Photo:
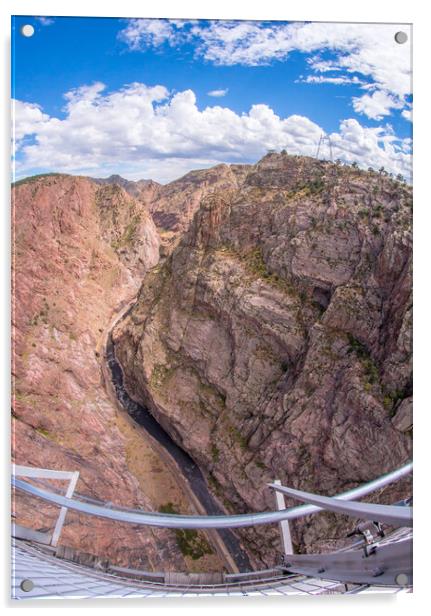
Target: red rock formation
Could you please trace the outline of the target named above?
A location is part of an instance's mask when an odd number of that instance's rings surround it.
[[[237,188],[216,178],[214,195],[192,197],[201,201],[189,229],[165,263],[146,275],[137,303],[128,318],[114,329],[117,354],[125,370],[128,393],[147,404],[166,429],[197,461],[228,510],[239,511],[273,508],[274,498],[265,485],[276,477],[295,488],[332,494],[371,479],[404,463],[411,455],[412,439],[408,420],[391,420],[403,412],[411,393],[411,188],[387,177],[308,158],[271,154],[252,167]],[[339,516],[323,514],[295,525],[294,542],[303,549],[324,547],[345,536],[346,524]],[[273,562],[279,545],[276,529],[243,532],[248,549],[267,564]],[[390,502],[399,494],[391,488],[376,497]],[[233,171],[223,167],[222,180]],[[171,214],[169,199],[163,212]],[[188,200],[190,213],[197,205]],[[173,209],[180,206],[181,192]]]
[[[106,501],[149,509],[154,507],[143,492],[130,462],[133,429],[126,424],[104,390],[100,368],[104,330],[117,310],[136,293],[138,281],[159,259],[159,240],[153,221],[142,205],[117,186],[100,186],[86,178],[53,175],[25,181],[13,188],[14,238],[13,269],[13,371],[14,375],[12,443],[14,460],[18,464],[65,470],[80,470],[78,492]],[[61,540],[65,544],[108,557],[119,563],[139,565],[144,568],[185,569],[184,561],[170,532],[134,528],[70,513]],[[33,499],[30,503],[19,496],[14,503],[18,522],[40,529],[49,530],[57,510]]]
[[[130,194],[143,202],[151,213],[155,223],[160,233],[162,254],[167,256],[177,244],[182,234],[187,230],[194,215],[203,197],[216,191],[237,188],[242,184],[246,175],[251,168],[249,165],[231,165],[221,164],[212,168],[192,171],[180,178],[165,185],[161,185],[150,180],[130,181],[115,175],[103,180],[98,179],[94,181],[104,184],[115,184],[120,185]]]

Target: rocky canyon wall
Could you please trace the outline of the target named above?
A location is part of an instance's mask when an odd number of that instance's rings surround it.
[[[411,217],[412,197],[410,187],[385,175],[303,157],[269,154],[256,165],[242,169],[238,180],[201,197],[193,221],[169,257],[146,275],[134,309],[113,331],[117,354],[125,372],[128,393],[148,406],[162,425],[198,462],[228,512],[274,509],[274,496],[265,485],[276,477],[289,486],[330,495],[374,478],[410,460],[412,450]],[[294,541],[298,550],[334,548],[353,524],[333,514],[321,514],[294,524]],[[242,538],[253,557],[263,564],[272,564],[280,548],[277,528],[242,531]],[[400,486],[375,497],[386,503],[397,499],[408,487]]]
[[[134,296],[145,272],[159,260],[159,237],[151,217],[142,204],[117,185],[101,186],[86,178],[56,175],[22,181],[12,188],[14,249],[13,258],[13,398],[12,436],[13,458],[18,464],[81,472],[76,491],[101,500],[152,510],[158,505],[151,480],[142,490],[143,464],[163,482],[161,464],[140,438],[136,428],[121,415],[103,387],[101,368],[105,331],[115,313]],[[152,569],[183,569],[187,566],[170,531],[134,528],[68,512],[61,543],[108,558],[120,564]],[[25,503],[19,495],[13,503],[18,522],[40,530],[51,530],[58,510],[34,499]]]

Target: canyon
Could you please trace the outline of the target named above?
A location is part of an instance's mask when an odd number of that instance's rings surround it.
[[[105,329],[118,312],[135,296],[142,277],[159,260],[159,239],[155,225],[143,206],[118,185],[99,186],[90,179],[60,175],[51,175],[22,182],[13,188],[13,384],[12,447],[13,459],[17,464],[81,472],[76,490],[96,499],[149,510],[156,510],[171,501],[183,512],[191,512],[189,504],[166,465],[143,438],[138,426],[119,410],[106,390],[101,368],[104,359]],[[120,565],[137,566],[145,569],[192,570],[196,563],[181,553],[173,532],[154,529],[138,529],[68,512],[61,540],[66,545],[103,556]],[[41,503],[27,502],[18,494],[13,503],[18,522],[37,530],[51,530],[58,511]],[[220,568],[219,560],[212,554],[202,557],[209,568]]]
[[[109,332],[129,397],[148,410],[171,439],[193,459],[222,510],[236,513],[274,509],[274,495],[266,486],[276,478],[295,488],[331,495],[377,477],[412,458],[412,187],[384,173],[303,157],[271,152],[254,165],[222,165],[193,172],[164,186],[148,180],[133,182],[114,176],[105,180],[59,175],[30,178],[13,186],[14,222],[14,368],[13,451],[16,463],[80,471],[81,492],[102,500],[149,510],[172,506],[185,513],[194,509],[167,462],[110,394],[103,368]],[[196,562],[182,552],[172,531],[123,528],[69,514],[63,537],[72,546],[106,555],[120,563],[152,569],[216,569],[223,566],[220,556],[208,549]],[[333,514],[323,513],[291,525],[296,551],[322,551],[342,545],[353,523]],[[235,531],[253,567],[272,566],[280,555],[280,536],[276,526]],[[408,481],[374,495],[379,502],[392,502],[409,494]],[[19,507],[24,520],[40,530],[42,522]],[[122,318],[115,316],[130,305]]]

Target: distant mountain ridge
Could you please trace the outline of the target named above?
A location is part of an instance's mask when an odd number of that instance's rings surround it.
[[[114,174],[106,178],[96,178],[90,177],[90,179],[101,185],[108,185],[117,184],[123,188],[133,197],[137,198],[141,197],[142,193],[150,189],[156,191],[162,185],[152,180],[142,179],[137,181],[127,180],[118,174]]]

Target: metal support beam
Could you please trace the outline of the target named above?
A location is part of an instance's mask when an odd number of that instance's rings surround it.
[[[60,536],[65,520],[67,512],[67,507],[61,507],[59,515],[52,535],[51,546],[57,546]],[[66,498],[72,498],[77,482],[79,478],[79,473],[80,472],[76,471],[71,478],[67,489],[65,495]]]
[[[288,520],[284,520],[279,523],[280,530],[283,549],[284,554],[289,554],[289,555],[294,553],[293,548],[291,537],[289,522]],[[277,491],[275,494],[276,500],[277,510],[280,511],[286,509],[285,501],[283,493]],[[281,485],[281,480],[275,480],[273,484]]]
[[[12,476],[15,477],[43,478],[47,479],[66,480],[70,480],[65,494],[66,498],[71,499],[74,493],[77,482],[79,478],[79,471],[61,471],[50,469],[39,468],[13,464],[12,467]],[[62,506],[53,531],[50,544],[55,547],[58,543],[59,539],[64,524],[67,511],[67,506]]]
[[[26,541],[30,541],[46,545],[50,545],[52,537],[53,536],[49,533],[42,532],[22,526],[18,524],[12,523],[12,537],[25,540]]]
[[[41,468],[24,466],[22,465],[12,464],[12,476],[17,476],[37,478],[41,478],[61,480],[70,480],[76,471],[61,471],[50,469]]]
[[[412,584],[412,539],[408,538],[399,542],[370,546],[367,552],[357,549],[337,553],[293,555],[289,557],[285,567],[289,572],[326,579],[355,583],[375,585],[391,585],[408,586]]]
[[[323,148],[322,147],[325,142],[328,146],[329,151],[330,161],[333,161],[333,154],[332,143],[330,138],[329,135],[322,133],[320,137],[319,142],[317,148],[316,157],[318,160],[319,156],[319,155]]]

